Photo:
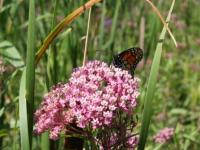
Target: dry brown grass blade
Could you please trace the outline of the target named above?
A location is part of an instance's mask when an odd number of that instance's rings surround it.
[[[88,19],[87,29],[85,41],[84,55],[83,60],[83,67],[85,65],[86,61],[87,52],[88,44],[88,38],[90,26],[90,20],[91,16],[92,6],[89,10]]]
[[[176,40],[173,35],[171,31],[168,26],[168,25],[163,18],[161,14],[157,8],[150,0],[146,0],[151,6],[152,8],[158,16],[163,24],[166,28],[172,39],[176,47],[177,47],[177,44]],[[172,1],[175,2],[175,0]]]

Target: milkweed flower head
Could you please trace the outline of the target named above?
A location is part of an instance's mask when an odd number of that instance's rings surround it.
[[[35,113],[35,122],[36,120],[35,129],[35,133],[41,133],[48,130],[50,131],[50,138],[57,139],[60,132],[64,130],[71,123],[75,122],[77,126],[82,128],[91,127],[93,131],[100,128],[112,126],[113,121],[117,116],[117,112],[122,112],[128,115],[132,115],[135,108],[137,104],[137,98],[139,95],[138,87],[139,79],[135,77],[134,79],[126,70],[122,70],[113,66],[108,66],[106,63],[98,61],[90,61],[85,66],[75,69],[70,78],[67,84],[59,84],[52,88],[52,90],[45,96],[40,108]]]
[[[172,137],[174,133],[174,129],[172,128],[165,128],[161,130],[152,138],[154,139],[155,143],[165,143],[172,138]]]

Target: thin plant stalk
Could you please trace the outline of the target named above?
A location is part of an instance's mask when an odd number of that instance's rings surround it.
[[[90,20],[91,16],[92,6],[89,10],[88,18],[87,29],[85,41],[84,53],[83,62],[83,66],[84,66],[86,62],[86,58],[88,46],[88,37],[90,26]]]
[[[153,4],[154,3],[149,0],[146,0],[151,6],[153,8],[153,12],[154,10],[158,16],[159,17],[161,21],[164,25],[166,28],[174,43],[177,48],[177,44],[176,40],[173,35],[169,27],[168,26],[167,22],[165,22],[162,16],[156,6],[155,8],[155,5]]]

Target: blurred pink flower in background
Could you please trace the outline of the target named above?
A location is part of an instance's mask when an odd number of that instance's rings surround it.
[[[177,43],[177,48],[180,49],[185,49],[187,45],[185,43],[181,42]]]
[[[197,39],[196,40],[196,44],[200,46],[200,38],[199,38]]]
[[[177,29],[182,29],[182,30],[186,28],[186,25],[184,21],[180,20],[176,20],[175,22],[174,20],[174,24]]]
[[[165,54],[165,58],[169,59],[173,59],[174,55],[174,53],[170,52],[168,52]]]
[[[165,128],[161,130],[153,137],[153,138],[156,143],[164,143],[171,139],[174,133],[174,129],[172,128]]]

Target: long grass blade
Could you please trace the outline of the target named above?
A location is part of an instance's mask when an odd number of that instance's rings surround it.
[[[21,83],[20,81],[19,97],[19,108],[20,124],[20,129],[21,145],[21,149],[24,150],[29,150],[30,148],[29,135],[30,137],[28,130],[28,119],[27,108],[26,91],[26,69],[25,67],[22,74]]]
[[[23,73],[20,88],[20,96],[19,103],[20,103],[19,107],[20,125],[21,143],[22,149],[26,150],[31,149],[32,143],[32,139],[33,121],[33,117],[34,97],[34,93],[35,73],[35,64],[34,66],[35,54],[34,48],[35,42],[35,2],[34,0],[30,0],[29,3],[29,17],[28,34],[27,49],[26,68]]]
[[[35,0],[30,0],[29,3],[29,18],[28,33],[27,50],[26,67],[26,93],[27,105],[28,121],[29,133],[29,137],[30,149],[32,144],[32,139],[33,123],[33,118],[34,100],[34,96],[35,78],[35,40]]]
[[[152,64],[149,78],[147,86],[147,89],[144,100],[144,108],[142,121],[142,125],[140,133],[140,138],[138,148],[138,150],[144,150],[146,141],[147,139],[150,122],[152,115],[152,111],[153,107],[152,106],[153,98],[155,91],[156,82],[159,68],[162,51],[163,40],[164,40],[167,29],[164,25],[159,40],[159,41],[157,44],[156,50],[154,56]],[[173,0],[172,4],[167,17],[166,22],[169,22],[170,20],[171,14],[174,6],[175,0]]]

